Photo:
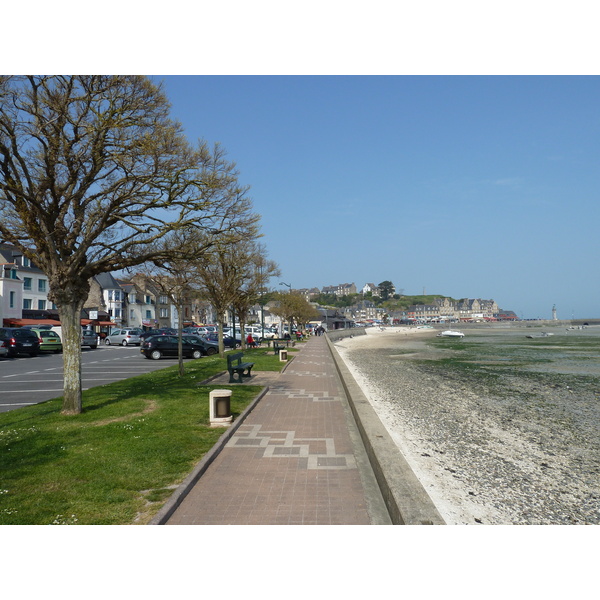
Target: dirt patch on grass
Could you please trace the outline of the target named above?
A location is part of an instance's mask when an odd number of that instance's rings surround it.
[[[113,423],[127,421],[134,418],[139,417],[154,411],[158,406],[156,401],[152,400],[144,400],[146,405],[143,410],[135,413],[131,413],[122,417],[117,417],[109,419],[105,419],[97,422],[92,425],[96,426],[101,426]]]

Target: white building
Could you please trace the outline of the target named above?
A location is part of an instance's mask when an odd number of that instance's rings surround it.
[[[49,290],[48,279],[42,270],[36,266],[15,247],[9,244],[0,244],[0,264],[2,268],[0,290],[0,327],[3,319],[19,319],[33,317],[37,311],[44,311],[56,308],[54,304],[48,301],[48,294]]]

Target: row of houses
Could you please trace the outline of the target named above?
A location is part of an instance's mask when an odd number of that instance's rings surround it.
[[[355,283],[344,283],[330,286],[325,286],[320,289],[316,287],[296,289],[292,291],[305,297],[309,301],[322,294],[325,295],[333,295],[339,297],[347,296],[359,293]],[[359,291],[364,295],[370,293],[374,296],[379,295],[379,288],[372,283],[368,283]]]
[[[464,298],[457,301],[453,301],[447,298],[437,298],[433,304],[414,305],[409,307],[404,311],[392,315],[394,319],[411,322],[422,322],[459,321],[465,322],[490,321],[512,321],[517,320],[517,316],[514,312],[500,309],[494,300]]]
[[[174,326],[178,321],[176,309],[168,297],[162,293],[143,275],[138,275],[126,280],[116,278],[107,273],[94,277],[90,282],[90,292],[82,313],[82,322],[104,329],[123,326],[149,328]],[[58,309],[48,298],[49,286],[47,277],[42,270],[25,257],[12,245],[0,243],[0,324],[16,326],[44,320],[58,320]],[[209,306],[199,302],[187,304],[184,308],[184,319],[192,320],[193,315],[209,319],[213,316]]]
[[[93,328],[100,333],[120,327],[131,327],[149,329],[179,326],[179,315],[176,307],[168,295],[161,291],[145,274],[137,274],[125,279],[104,272],[90,280],[90,291],[82,312],[82,324]],[[0,326],[19,326],[39,323],[43,321],[59,321],[57,308],[48,298],[49,286],[48,279],[44,272],[23,255],[12,245],[0,243]],[[217,319],[211,303],[191,296],[183,305],[183,325],[214,323]],[[265,325],[269,326],[280,320],[265,309],[257,305],[250,310],[247,322],[260,322],[264,320]]]

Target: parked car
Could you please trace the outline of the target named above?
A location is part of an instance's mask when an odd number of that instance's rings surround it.
[[[84,329],[82,332],[82,341],[81,346],[88,346],[92,349],[96,349],[98,345],[99,338],[98,334],[94,331],[89,329]]]
[[[240,347],[241,344],[239,339],[235,339],[228,335],[224,335],[223,339],[225,347],[234,348]],[[206,341],[218,344],[218,333],[210,333],[203,337]]]
[[[42,352],[48,352],[61,353],[63,349],[61,337],[56,332],[48,328],[30,328],[39,338],[40,342],[39,350]]]
[[[7,344],[5,340],[0,340],[0,357],[4,358],[7,357],[8,353],[8,348]]]
[[[109,345],[113,344],[125,346],[130,345],[140,345],[142,340],[141,340],[140,336],[143,332],[141,329],[135,328],[130,329],[126,328],[124,329],[118,329],[111,332],[104,340],[104,345]]]
[[[8,349],[8,357],[14,357],[20,354],[27,354],[31,356],[36,356],[39,352],[40,341],[38,335],[30,329],[24,328],[0,328],[0,340],[4,341]]]
[[[218,353],[218,344],[208,341],[197,335],[184,334],[182,338],[193,343],[197,343],[203,347],[203,355],[210,356]]]
[[[225,335],[226,335],[230,337],[233,337],[233,328],[228,327],[223,329],[224,336]],[[241,341],[241,332],[239,328],[235,328],[235,337],[239,340]],[[246,334],[244,337],[248,336]]]
[[[156,335],[148,338],[143,342],[139,351],[149,359],[159,360],[162,356],[178,356],[179,346],[178,341],[178,337],[173,335]],[[182,356],[197,359],[203,355],[203,346],[182,338]]]
[[[182,329],[182,334],[194,335],[198,334],[198,330],[199,328],[191,326],[192,327],[186,327]]]
[[[202,335],[210,333],[217,332],[218,328],[216,326],[208,325],[204,325],[206,326],[202,326],[195,328],[197,329],[196,333],[200,335]]]
[[[154,329],[145,331],[139,335],[142,342],[150,337],[158,335],[177,335],[177,331],[171,328],[165,328],[161,329]]]

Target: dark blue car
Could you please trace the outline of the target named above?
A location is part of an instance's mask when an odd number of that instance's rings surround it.
[[[236,340],[230,336],[224,335],[223,338],[224,346],[235,349],[241,345],[239,341],[240,340]],[[214,344],[218,344],[218,333],[210,333],[202,338]]]

